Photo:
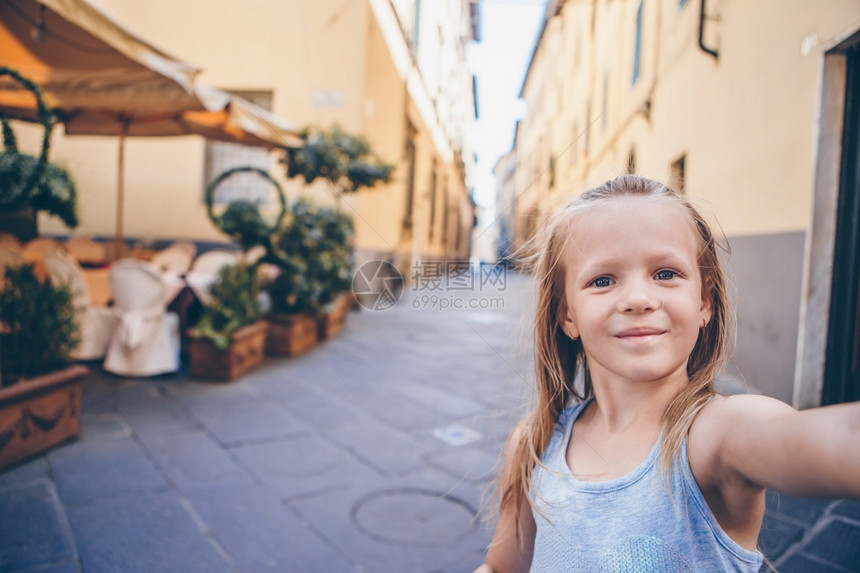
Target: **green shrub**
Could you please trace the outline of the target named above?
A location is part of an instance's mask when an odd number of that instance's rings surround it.
[[[32,265],[8,266],[4,274],[4,285],[0,293],[0,357],[3,385],[11,385],[23,378],[30,378],[61,368],[69,362],[71,353],[79,343],[79,333],[75,318],[72,293],[66,286],[40,280],[36,275]]]
[[[336,209],[318,206],[306,200],[300,200],[292,205],[289,223],[275,238],[275,256],[266,260],[280,267],[281,273],[268,288],[272,302],[271,312],[279,314],[319,313],[325,305],[350,288],[354,264],[353,249],[354,230],[350,217]]]
[[[261,313],[259,299],[260,285],[256,275],[256,266],[238,264],[221,267],[217,281],[211,286],[211,301],[204,306],[198,321],[191,331],[192,337],[212,340],[217,348],[226,349],[229,345],[231,336],[233,332],[258,320]]]

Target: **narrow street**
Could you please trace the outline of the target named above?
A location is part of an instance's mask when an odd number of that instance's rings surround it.
[[[268,359],[262,368],[231,384],[207,383],[180,375],[148,380],[124,380],[95,371],[84,385],[82,438],[0,475],[0,571],[13,572],[295,571],[300,572],[468,572],[480,563],[491,533],[476,517],[492,477],[503,439],[528,405],[530,373],[527,278],[509,272],[500,284],[472,284],[468,290],[408,290],[390,310],[352,312],[345,332],[296,359]],[[813,501],[771,496],[762,543],[780,571],[849,571],[860,562],[860,503]]]

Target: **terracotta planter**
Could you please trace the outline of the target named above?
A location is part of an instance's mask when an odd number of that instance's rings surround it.
[[[267,317],[269,328],[266,340],[266,353],[275,356],[292,356],[300,354],[315,346],[318,340],[319,334],[318,320],[316,316],[309,314],[283,315],[272,314]]]
[[[195,377],[229,381],[237,378],[261,364],[265,356],[266,331],[268,326],[265,321],[260,320],[234,332],[230,338],[231,342],[227,349],[218,349],[210,339],[190,339],[189,345],[190,365],[190,374]]]
[[[332,338],[341,332],[345,326],[350,308],[349,297],[345,294],[341,294],[333,301],[330,311],[323,314],[318,317],[319,338],[322,340]]]
[[[0,388],[0,468],[16,463],[79,435],[80,423],[81,379],[90,372],[83,365],[74,365],[64,369],[18,383],[9,387]]]

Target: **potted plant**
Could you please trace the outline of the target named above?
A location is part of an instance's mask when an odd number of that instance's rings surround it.
[[[280,272],[268,289],[271,300],[271,309],[267,317],[271,325],[267,351],[276,354],[293,354],[307,349],[319,338],[328,338],[340,331],[345,323],[348,307],[344,293],[350,288],[353,264],[352,240],[353,228],[351,218],[335,209],[318,206],[306,200],[299,200],[292,205],[290,223],[276,238],[275,245],[278,256],[271,259]]]
[[[372,189],[380,183],[389,183],[395,166],[380,159],[373,151],[369,142],[361,136],[346,132],[336,125],[328,129],[306,128],[300,133],[304,143],[301,147],[287,148],[283,161],[286,165],[287,178],[301,178],[308,185],[319,179],[325,180],[337,199],[336,205],[340,206],[344,195],[364,189]],[[347,312],[352,307],[359,308],[348,285],[332,284],[329,289],[339,294],[332,302],[325,305],[320,322],[320,336],[326,338],[334,335],[342,329]],[[343,225],[338,220],[333,225]],[[352,229],[348,243],[351,243]]]
[[[283,161],[286,165],[286,174],[288,178],[301,177],[307,185],[321,178],[327,182],[339,201],[343,194],[355,192],[363,188],[373,188],[378,182],[386,183],[390,181],[394,167],[375,156],[368,141],[360,136],[348,133],[336,126],[326,130],[305,128],[300,134],[305,144],[300,147],[288,148]]]
[[[38,110],[38,121],[43,128],[40,153],[36,155],[20,152],[16,138],[6,117],[0,115],[0,125],[3,135],[3,149],[0,153],[0,179],[3,183],[3,192],[0,196],[0,226],[18,236],[20,240],[27,241],[38,235],[37,214],[41,211],[59,217],[68,228],[75,228],[78,223],[77,212],[77,190],[74,182],[66,170],[48,159],[50,140],[54,119],[53,114],[43,101],[40,88],[33,82],[7,67],[0,66],[0,77],[9,76],[30,91],[36,98]]]
[[[217,281],[211,286],[211,299],[203,308],[196,324],[190,331],[191,340],[190,351],[190,374],[196,377],[225,380],[233,380],[261,364],[264,359],[267,323],[260,319],[261,311],[259,298],[260,288],[255,266],[240,264],[221,267]]]
[[[75,320],[72,294],[66,286],[54,284],[37,276],[32,265],[6,267],[0,291],[0,401],[0,468],[10,465],[78,435],[80,431],[80,413],[81,379],[89,372],[83,365],[70,365],[70,355],[80,340]]]

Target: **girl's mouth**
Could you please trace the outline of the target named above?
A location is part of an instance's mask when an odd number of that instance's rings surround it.
[[[655,339],[666,332],[663,330],[645,327],[637,327],[622,331],[615,335],[619,339],[637,342],[643,342]]]

